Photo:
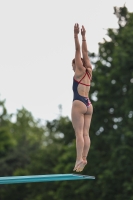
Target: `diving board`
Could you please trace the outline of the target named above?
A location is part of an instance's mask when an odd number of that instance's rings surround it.
[[[77,174],[54,174],[50,175],[39,175],[23,176],[12,176],[4,177],[0,177],[0,184],[10,184],[23,183],[40,182],[58,181],[77,180],[81,180],[96,179],[94,178],[96,177],[92,176]]]

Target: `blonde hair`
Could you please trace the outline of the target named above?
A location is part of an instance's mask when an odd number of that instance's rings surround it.
[[[84,58],[81,58],[83,65],[85,68],[85,63],[83,59]],[[73,64],[75,64],[75,57],[72,61]]]

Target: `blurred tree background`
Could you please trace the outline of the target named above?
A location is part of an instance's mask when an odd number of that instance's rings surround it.
[[[93,71],[93,77],[90,98],[94,107],[94,112],[90,131],[91,143],[91,147],[88,159],[88,164],[82,173],[96,176],[96,180],[84,181],[70,181],[43,183],[13,184],[11,185],[0,185],[0,200],[45,200],[43,199],[56,200],[62,199],[91,200],[133,200],[133,137],[133,102],[132,98],[133,92],[133,13],[129,13],[125,6],[120,8],[114,8],[114,13],[118,20],[118,29],[108,29],[107,34],[111,40],[104,40],[104,42],[99,44],[99,54],[95,55],[93,52],[90,56],[95,67]],[[60,116],[56,119],[52,121],[47,121],[44,126],[40,120],[35,120],[31,113],[24,108],[17,110],[17,114],[8,114],[5,105],[5,101],[1,100],[0,105],[0,176],[34,175],[45,174],[56,174],[73,173],[73,167],[75,163],[75,137],[71,122],[69,118]],[[15,115],[16,122],[11,121]]]

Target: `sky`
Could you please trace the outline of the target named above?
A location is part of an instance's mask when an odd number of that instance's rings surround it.
[[[57,118],[61,114],[70,118],[71,118],[71,110],[73,95],[72,88],[73,74],[71,63],[75,53],[73,34],[73,28],[75,23],[79,23],[80,28],[84,24],[86,31],[86,38],[89,52],[98,52],[98,43],[103,41],[103,38],[109,39],[106,34],[107,32],[107,28],[117,28],[117,19],[113,13],[114,12],[113,7],[115,6],[122,7],[126,2],[126,6],[130,12],[133,12],[133,4],[132,0],[74,0],[70,1],[56,0],[7,0],[0,0],[0,100],[6,99],[6,106],[8,113],[16,113],[17,109],[24,107],[33,114],[36,119],[38,118],[43,121],[48,120],[50,121]],[[58,106],[62,104],[62,112],[60,112]],[[81,35],[78,36],[81,43]]]

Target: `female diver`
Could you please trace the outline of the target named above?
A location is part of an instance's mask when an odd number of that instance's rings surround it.
[[[82,59],[81,57],[80,46],[78,36],[80,30],[79,25],[80,24],[75,24],[74,27],[75,52],[75,59],[72,60],[72,65],[74,73],[73,82],[73,94],[74,94],[71,113],[72,123],[75,132],[76,138],[76,154],[77,152],[75,166],[73,170],[77,172],[81,172],[84,168],[87,163],[87,156],[89,151],[90,145],[90,141],[89,132],[92,115],[93,111],[93,107],[88,97],[89,96],[90,86],[92,75],[92,69],[88,54],[86,39],[85,34],[87,33],[83,25],[81,29],[82,41]]]

